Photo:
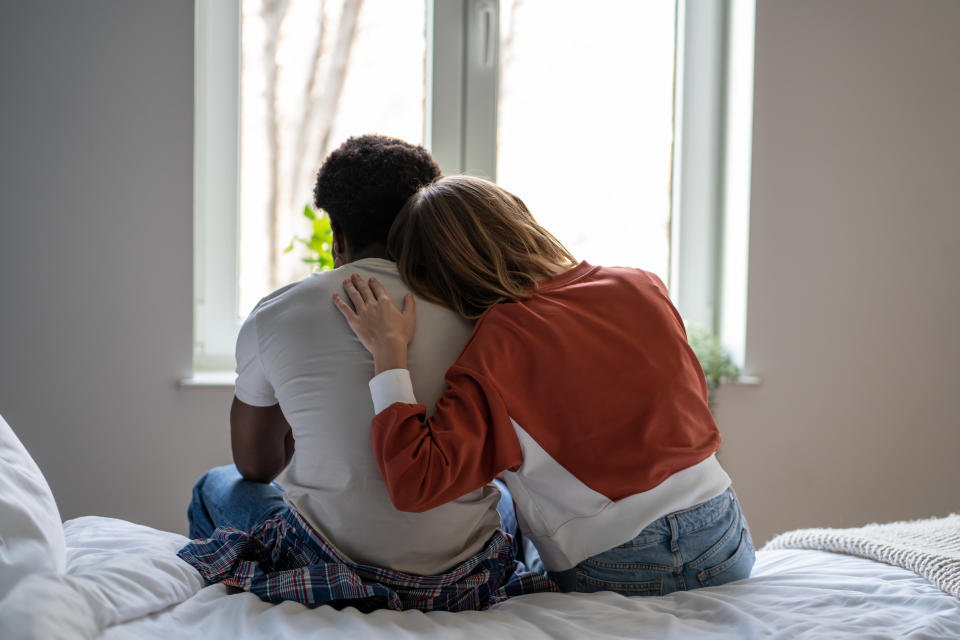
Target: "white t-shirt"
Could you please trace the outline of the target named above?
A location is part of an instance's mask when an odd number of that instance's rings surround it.
[[[334,292],[343,295],[342,282],[355,272],[378,278],[398,305],[409,289],[404,285],[393,262],[369,257],[281,288],[260,301],[241,328],[236,351],[238,375],[235,392],[237,399],[252,406],[272,406],[278,402],[293,431],[297,449],[281,481],[288,502],[322,535],[353,561],[423,575],[440,574],[482,550],[500,523],[496,508],[500,493],[492,484],[421,514],[397,511],[392,505],[373,456],[369,424],[375,415],[367,384],[374,374],[373,361],[331,301]],[[417,397],[431,408],[444,390],[444,374],[459,354],[473,327],[451,311],[417,298],[416,329],[407,360]]]

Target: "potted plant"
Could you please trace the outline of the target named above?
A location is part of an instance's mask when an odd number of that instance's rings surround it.
[[[332,232],[328,215],[322,211],[316,213],[309,204],[304,207],[303,216],[311,221],[311,235],[307,240],[296,235],[283,252],[288,253],[294,249],[295,244],[299,242],[308,249],[308,254],[300,259],[305,263],[315,265],[315,270],[320,271],[330,270],[334,268],[334,262],[332,252]]]
[[[737,380],[740,375],[740,370],[733,361],[729,353],[722,345],[718,337],[708,330],[696,325],[691,325],[687,327],[688,341],[700,362],[706,379],[708,391],[708,405],[712,414],[714,410],[714,392],[722,383]]]

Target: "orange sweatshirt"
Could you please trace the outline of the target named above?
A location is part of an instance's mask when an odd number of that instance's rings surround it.
[[[538,545],[548,570],[561,570],[630,539],[654,519],[710,499],[725,490],[731,482],[713,455],[721,438],[708,408],[705,375],[686,339],[683,322],[656,275],[636,269],[596,267],[583,263],[542,283],[527,301],[495,305],[479,320],[468,343],[445,377],[448,387],[428,420],[425,407],[416,403],[406,370],[385,371],[369,383],[377,413],[370,430],[375,456],[395,507],[410,511],[425,511],[483,486],[501,472],[515,497],[521,529]]]

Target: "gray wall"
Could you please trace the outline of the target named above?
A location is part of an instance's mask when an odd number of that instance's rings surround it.
[[[960,400],[960,334],[958,177],[960,90],[960,2],[870,0],[779,2],[759,1],[747,361],[749,372],[763,376],[762,387],[726,387],[719,396],[724,461],[733,476],[759,542],[786,528],[928,516],[960,509]],[[0,1],[0,409],[34,454],[52,485],[65,518],[86,514],[115,515],[167,529],[184,530],[184,508],[193,479],[207,467],[229,461],[226,390],[180,390],[175,381],[189,372],[191,353],[193,11],[189,0],[137,1]]]
[[[960,508],[960,150],[960,2],[945,0],[762,1],[758,2],[748,311],[747,366],[764,379],[760,388],[734,387],[720,391],[720,422],[726,437],[724,456],[759,542],[784,529],[806,526],[853,526],[868,522],[942,515]]]
[[[0,409],[34,455],[53,488],[64,518],[87,514],[118,516],[170,529],[184,529],[184,511],[193,479],[206,465],[229,462],[226,415],[230,392],[179,391],[175,382],[191,370],[192,315],[193,5],[190,0],[139,1],[87,0],[83,1],[11,0],[0,3],[0,301]]]

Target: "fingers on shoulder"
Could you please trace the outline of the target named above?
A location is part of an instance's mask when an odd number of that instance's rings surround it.
[[[358,310],[364,301],[364,297],[358,287],[354,279],[343,280],[343,289],[353,303]]]
[[[386,289],[374,276],[369,279],[369,285],[370,289],[378,299],[385,298],[383,297],[389,298],[389,295]]]
[[[351,316],[355,315],[353,307],[349,304],[338,294],[334,293],[332,296],[333,303],[342,314],[346,316]]]
[[[370,287],[364,278],[358,273],[354,273],[351,277],[351,283],[359,292],[364,300],[368,300],[373,297]]]

